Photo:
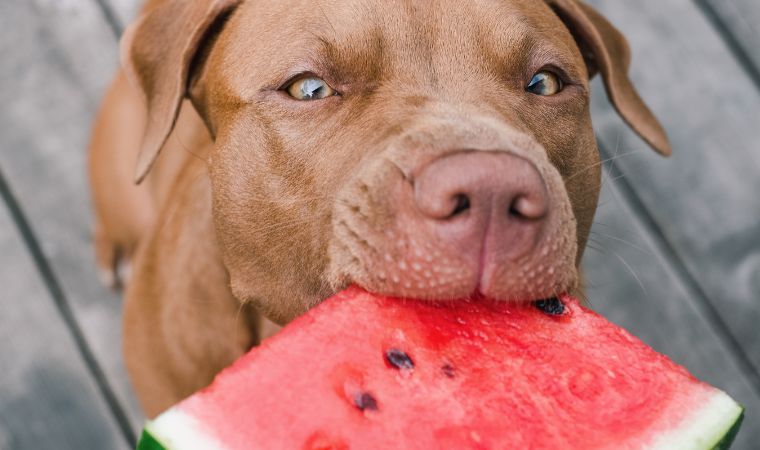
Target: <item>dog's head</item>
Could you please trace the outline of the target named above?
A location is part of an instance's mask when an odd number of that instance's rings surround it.
[[[479,294],[498,299],[538,299],[574,288],[578,282],[577,266],[590,229],[600,186],[600,164],[589,112],[589,77],[601,73],[609,98],[621,115],[657,152],[670,153],[666,135],[628,80],[629,49],[621,34],[596,12],[577,0],[384,1],[356,0],[237,1],[233,0],[154,1],[124,39],[126,67],[147,95],[150,118],[138,164],[138,180],[146,174],[172,128],[183,97],[190,97],[216,143],[208,162],[217,235],[235,294],[240,300],[255,302],[273,321],[287,321],[350,282],[384,294],[429,298],[451,298]]]

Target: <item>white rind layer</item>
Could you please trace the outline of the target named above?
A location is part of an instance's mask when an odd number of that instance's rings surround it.
[[[680,426],[668,431],[657,437],[652,445],[645,448],[649,450],[710,450],[720,442],[739,418],[743,408],[724,392],[717,390],[709,396],[703,407],[686,417]],[[146,430],[167,449],[174,450],[228,450],[225,446],[208,434],[200,422],[178,409],[171,409],[147,424]]]
[[[167,449],[174,450],[227,450],[224,446],[207,433],[205,431],[203,425],[194,418],[184,413],[177,409],[170,409],[147,424],[146,429],[153,437]]]
[[[744,409],[725,393],[716,389],[709,397],[703,407],[695,411],[684,419],[681,425],[657,437],[652,446],[646,448],[652,450],[710,450],[720,442],[739,418]]]

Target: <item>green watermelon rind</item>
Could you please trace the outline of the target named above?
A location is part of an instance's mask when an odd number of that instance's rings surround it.
[[[715,389],[704,404],[683,420],[680,425],[658,436],[648,449],[655,450],[669,450],[673,449],[694,450],[715,450],[728,449],[736,434],[743,418],[744,408],[722,391]]]
[[[147,428],[142,432],[137,448],[137,450],[169,450],[156,439]]]
[[[714,446],[712,450],[728,450],[733,442],[739,430],[743,420],[744,416],[744,408],[741,408],[741,411],[737,419],[729,430],[723,438]]]
[[[744,408],[722,391],[715,390],[705,405],[683,421],[681,425],[654,440],[654,444],[645,448],[651,450],[728,450],[738,431],[744,416]],[[225,450],[225,446],[213,437],[208,435],[200,424],[192,417],[184,413],[179,409],[174,408],[161,415],[156,419],[147,423],[136,450]]]
[[[744,416],[744,408],[722,391],[715,389],[703,406],[685,418],[679,426],[658,436],[650,448],[654,450],[669,450],[673,449],[694,450],[712,450],[729,448]]]
[[[225,450],[226,446],[222,445],[219,441],[209,434],[197,420],[176,408],[172,408],[162,414],[154,420],[147,422],[136,450]]]

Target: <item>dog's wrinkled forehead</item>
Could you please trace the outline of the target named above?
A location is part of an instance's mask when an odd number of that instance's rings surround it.
[[[477,0],[464,2],[455,0],[393,0],[378,2],[367,0],[286,0],[274,2],[245,2],[234,15],[230,24],[227,57],[234,66],[246,65],[242,78],[235,81],[233,91],[243,98],[250,97],[254,85],[274,87],[289,77],[302,72],[316,72],[339,88],[350,83],[372,84],[391,79],[401,79],[417,89],[427,87],[437,95],[448,86],[465,86],[479,80],[523,80],[525,72],[549,65],[559,67],[574,79],[585,80],[585,66],[572,37],[559,19],[544,2],[533,0]]]

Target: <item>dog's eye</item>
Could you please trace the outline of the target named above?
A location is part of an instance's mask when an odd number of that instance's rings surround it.
[[[335,91],[323,80],[316,77],[311,76],[298,79],[293,82],[286,87],[286,92],[295,99],[300,100],[316,100],[321,99],[335,95]]]
[[[536,73],[528,84],[526,88],[527,91],[533,94],[544,96],[548,96],[553,95],[562,90],[563,86],[562,82],[558,75],[557,75],[552,72],[544,70]]]

